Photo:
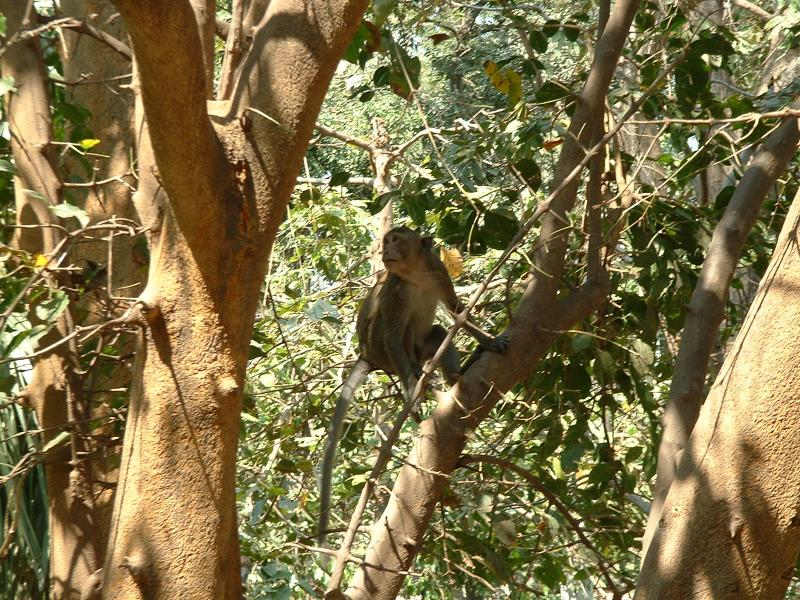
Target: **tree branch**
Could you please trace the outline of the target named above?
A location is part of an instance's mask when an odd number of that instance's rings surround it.
[[[554,321],[556,311],[556,293],[563,265],[567,234],[561,232],[566,213],[574,203],[579,182],[578,176],[591,155],[598,151],[607,140],[608,135],[586,152],[587,138],[584,125],[604,106],[606,92],[638,4],[638,0],[622,0],[616,4],[605,33],[598,42],[594,61],[570,127],[571,136],[564,146],[553,181],[554,190],[537,210],[531,220],[541,218],[543,210],[549,210],[543,223],[541,238],[547,242],[537,254],[537,263],[550,277],[535,276],[521,303],[510,330],[511,346],[503,357],[487,351],[463,376],[457,385],[441,399],[430,417],[420,425],[420,434],[409,457],[398,475],[388,504],[375,526],[365,561],[396,569],[408,569],[420,547],[440,494],[466,443],[468,430],[474,430],[500,398],[500,394],[533,369],[558,334],[543,330],[541,324]],[[392,598],[399,592],[403,577],[381,573],[359,566],[347,591],[349,598]],[[505,260],[530,229],[532,223],[526,222],[501,258]],[[473,306],[488,284],[486,280],[469,301]],[[459,323],[458,318],[443,344],[449,343]],[[573,309],[580,306],[577,294],[571,294]],[[441,346],[432,362],[440,359],[443,351]],[[629,110],[623,121],[634,113]]]
[[[332,137],[348,144],[366,151],[372,154],[376,151],[376,147],[367,141],[361,139],[348,134],[325,126],[319,123],[314,126],[318,132],[324,136]]]
[[[220,188],[226,178],[220,176],[220,169],[227,165],[227,160],[207,115],[206,106],[206,82],[202,49],[194,12],[187,0],[178,0],[174,2],[117,0],[116,5],[126,20],[137,61],[143,103],[158,167],[163,185],[169,197],[174,215],[185,235],[207,235],[223,225],[219,215],[222,202]]]
[[[768,21],[774,16],[769,13],[763,9],[759,6],[752,3],[747,0],[732,0],[733,4],[751,12],[752,13],[763,20]]]
[[[220,75],[220,80],[217,98],[221,100],[229,99],[232,89],[234,76],[240,64],[244,48],[242,36],[242,23],[244,15],[244,0],[233,0],[231,12],[232,13],[231,22],[226,37],[225,53],[222,67]]]

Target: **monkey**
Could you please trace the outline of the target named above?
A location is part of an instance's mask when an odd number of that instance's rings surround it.
[[[462,310],[446,267],[432,249],[433,238],[421,236],[413,230],[403,226],[393,228],[384,235],[382,242],[382,261],[385,268],[361,305],[357,316],[356,329],[359,340],[359,357],[343,384],[332,418],[321,467],[319,526],[317,540],[322,547],[328,527],[333,467],[338,443],[347,411],[356,391],[371,371],[380,370],[399,377],[406,402],[410,402],[424,363],[431,359],[447,335],[446,328],[434,323],[436,307],[441,303],[454,314]],[[508,336],[493,337],[484,333],[474,322],[467,320],[464,327],[478,342],[480,351],[505,352],[508,346]],[[452,386],[462,373],[459,355],[454,347],[449,346],[443,356],[440,367],[445,380]]]

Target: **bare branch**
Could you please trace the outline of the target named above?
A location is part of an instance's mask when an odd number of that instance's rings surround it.
[[[364,140],[350,135],[346,133],[327,127],[319,123],[314,126],[322,135],[335,138],[348,144],[359,148],[373,154],[376,150],[375,146]]]
[[[232,91],[234,76],[240,64],[243,52],[242,25],[244,14],[244,0],[233,0],[231,13],[232,13],[231,22],[227,33],[224,59],[220,75],[220,80],[217,98],[221,100],[229,99]]]
[[[749,11],[761,19],[766,21],[770,20],[773,16],[765,10],[759,6],[752,3],[747,0],[732,0],[733,4]]]

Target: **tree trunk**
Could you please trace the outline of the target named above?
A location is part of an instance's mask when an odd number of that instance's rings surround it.
[[[129,84],[125,76],[131,73],[131,62],[109,46],[83,33],[64,30],[61,52],[67,99],[89,110],[88,127],[100,142],[95,149],[109,158],[95,161],[92,177],[96,185],[72,190],[75,199],[86,212],[92,224],[116,217],[138,222],[131,198],[134,181],[131,159],[133,140],[133,108],[130,94],[114,83]],[[116,297],[135,297],[144,286],[146,274],[145,259],[137,250],[139,238],[111,231],[108,239],[83,239],[70,254],[76,265],[88,260],[104,267],[106,275],[98,290],[85,294],[79,301],[81,313],[87,315],[82,325],[110,320],[121,315],[126,303],[112,299]],[[94,449],[91,460],[94,481],[104,483],[94,489],[94,525],[97,541],[98,567],[102,564],[107,544],[120,447],[100,447]],[[128,361],[117,361],[91,378],[91,386],[84,390],[88,397],[92,414],[101,424],[95,432],[111,438],[117,435],[114,426],[103,424],[115,400],[115,394],[97,390],[126,389],[130,383],[130,366]],[[109,3],[94,5],[87,11],[87,0],[61,0],[60,7],[66,15],[79,19],[119,40],[126,40],[127,34],[114,6]],[[120,356],[131,354],[134,350],[132,336],[122,334],[115,344]],[[87,178],[72,160],[64,166],[66,180],[72,169]],[[86,589],[94,582],[85,582],[80,586]]]
[[[144,335],[138,354],[103,586],[103,598],[184,598],[235,599],[242,595],[234,497],[234,477],[243,381],[253,320],[269,252],[295,183],[322,99],[341,55],[365,8],[366,0],[308,2],[272,0],[254,31],[252,44],[230,102],[212,103],[213,125],[206,110],[207,86],[202,47],[191,6],[186,2],[118,0],[117,4],[128,25],[138,68],[140,87],[150,142],[143,138],[140,152],[151,144],[155,164],[150,185],[137,191],[137,205],[154,207],[149,282],[138,303]]]
[[[702,405],[707,368],[724,314],[730,284],[748,235],[756,221],[764,200],[796,151],[800,136],[797,118],[790,118],[771,134],[745,173],[716,228],[699,278],[688,306],[688,311],[674,370],[670,393],[662,421],[663,427],[659,448],[657,474],[652,505],[642,545],[642,558],[646,556],[649,544],[661,515],[661,510],[669,488],[675,477],[677,460],[691,434]]]
[[[797,491],[800,487],[800,473],[795,460],[800,449],[800,402],[797,391],[800,368],[800,345],[797,334],[800,323],[800,261],[797,245],[800,200],[797,196],[789,213],[771,262],[743,326],[709,394],[687,446],[680,459],[676,477],[670,489],[644,563],[636,595],[637,599],[678,598],[781,598],[789,584],[800,548],[800,512]]]
[[[64,344],[36,360],[33,373],[23,395],[36,412],[46,442],[72,426],[72,445],[63,445],[48,455],[45,468],[48,503],[50,566],[50,589],[53,599],[79,598],[84,583],[97,568],[99,539],[95,524],[92,472],[88,462],[75,460],[77,451],[86,449],[78,433],[79,427],[73,423],[86,409],[77,372],[77,350],[74,344]],[[15,194],[18,222],[25,225],[49,225],[58,221],[49,208],[61,202],[62,188],[52,143],[52,130],[47,80],[39,39],[35,37],[9,46],[2,58],[2,76],[13,77],[17,91],[7,94],[5,101],[11,135],[10,144],[16,167]],[[44,254],[54,251],[62,236],[57,228],[46,227],[19,229],[14,242],[27,252]],[[37,23],[36,14],[26,4],[3,0],[0,9],[8,21],[8,36]],[[55,326],[39,343],[46,347],[71,332],[73,316],[67,311],[59,317]]]

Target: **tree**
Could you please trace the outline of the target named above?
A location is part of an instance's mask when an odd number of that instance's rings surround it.
[[[796,239],[800,206],[796,199],[787,218],[768,270],[742,328],[704,404],[685,450],[680,455],[678,466],[648,552],[644,559],[636,598],[715,598],[723,595],[740,598],[781,598],[792,578],[800,544],[797,533],[797,506],[791,493],[797,474],[793,450],[797,442],[796,367],[797,345],[791,326],[796,320],[797,260]]]
[[[213,123],[206,108],[212,70],[213,4],[196,3],[199,21],[189,2],[167,5],[119,2],[118,6],[130,33],[145,120],[137,129],[139,183],[135,200],[141,214],[156,216],[147,222],[151,256],[147,287],[118,323],[142,327],[111,531],[102,579],[103,597],[239,597],[240,589],[239,558],[233,490],[235,458],[244,369],[255,307],[275,231],[282,218],[328,82],[366,3],[362,2],[329,3],[251,3],[246,17],[240,9],[230,32],[242,32],[242,23],[249,25],[247,51],[227,63],[237,82],[213,109]],[[66,594],[86,583],[93,565],[75,576]],[[28,26],[30,15],[9,5],[4,12]],[[60,205],[57,187],[41,194],[46,205]],[[186,556],[181,549],[195,544],[196,550]],[[21,84],[25,70],[11,74]]]

